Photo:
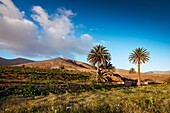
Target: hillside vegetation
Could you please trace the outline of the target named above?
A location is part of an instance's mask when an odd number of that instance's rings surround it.
[[[0,80],[3,81],[7,81],[16,80],[20,81],[35,82],[39,82],[50,81],[48,82],[55,81],[57,84],[59,80],[64,82],[71,81],[75,80],[85,82],[87,80],[89,80],[91,73],[88,73],[76,71],[67,71],[56,69],[46,69],[38,68],[20,67],[7,67],[1,66],[0,69]]]
[[[118,113],[123,112],[127,113],[131,112],[165,112],[169,112],[170,85],[168,84],[150,85],[146,86],[134,87],[121,87],[125,85],[108,85],[114,83],[99,83],[94,81],[95,79],[94,73],[76,71],[72,71],[60,69],[52,69],[32,68],[23,66],[19,67],[9,67],[1,66],[0,69],[0,112],[39,112],[43,113],[48,112],[57,112],[61,113],[66,112],[70,113],[71,112],[77,113],[82,112],[107,113],[111,112]],[[127,76],[132,76],[131,74],[127,75],[125,74],[126,70],[116,70],[115,74],[116,73],[123,73]],[[77,90],[73,90],[75,86],[71,86],[77,84]],[[64,86],[65,89],[63,91],[63,87],[56,87],[58,86]]]
[[[64,113],[62,112],[71,113],[89,112],[98,113],[132,113],[136,112],[141,113],[156,113],[154,112],[163,113],[169,113],[170,111],[170,104],[169,100],[170,96],[170,85],[168,84],[164,84],[160,85],[153,85],[137,87],[131,87],[127,88],[125,87],[119,88],[103,89],[99,89],[94,91],[77,92],[73,93],[57,94],[53,94],[51,93],[47,96],[32,96],[14,95],[6,97],[0,98],[0,102],[1,106],[0,112],[39,112],[43,113],[50,112]]]

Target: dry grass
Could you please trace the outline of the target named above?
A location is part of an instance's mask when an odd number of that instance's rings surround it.
[[[167,113],[170,112],[170,84],[163,84],[161,85],[153,85],[137,87],[121,88],[113,88],[110,90],[105,90],[105,89],[93,91],[88,91],[80,93],[68,93],[61,95],[57,95],[51,94],[47,96],[34,96],[30,97],[18,96],[3,97],[0,101],[1,107],[0,112],[39,112],[43,113],[48,112],[61,112],[59,113],[68,112],[75,112],[73,113],[80,112],[78,113],[85,112],[92,112],[96,113],[115,112],[119,113],[122,112],[129,113],[136,112],[140,113],[147,112],[163,112]]]
[[[141,80],[145,80],[148,79],[153,80],[157,80],[166,81],[170,76],[170,74],[162,74],[148,73],[141,73]],[[114,73],[116,73],[123,77],[133,79],[137,79],[138,77],[138,73],[129,74],[129,71],[127,70],[120,69],[116,69],[116,72]]]

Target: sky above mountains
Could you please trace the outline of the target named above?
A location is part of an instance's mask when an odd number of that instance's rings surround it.
[[[137,66],[128,62],[128,57],[132,50],[138,47],[145,47],[150,53],[151,60],[145,64],[142,64],[141,71],[159,70],[161,71],[170,70],[170,51],[170,12],[170,1],[168,0],[96,0],[11,0],[0,0],[0,56],[6,58],[11,58],[22,57],[34,60],[43,60],[58,57],[66,57],[85,62],[87,57],[88,51],[97,44],[102,44],[108,48],[112,56],[112,63],[116,68],[129,69],[133,66],[137,71]]]

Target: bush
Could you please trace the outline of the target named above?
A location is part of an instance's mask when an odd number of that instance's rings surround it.
[[[89,91],[89,90],[86,86],[82,85],[80,85],[77,91],[82,92]]]
[[[69,85],[69,83],[66,83],[67,87],[66,92],[72,93],[72,91]]]
[[[135,73],[136,73],[135,69],[133,68],[132,67],[129,71],[130,74]]]
[[[59,88],[53,87],[52,88],[48,87],[45,89],[40,89],[40,90],[33,85],[29,84],[25,85],[20,86],[22,87],[15,86],[7,87],[6,88],[4,87],[0,87],[0,96],[4,96],[15,95],[20,94],[26,96],[33,96],[44,95],[48,95],[50,92],[56,94],[61,94],[65,93],[65,91],[61,91]]]
[[[166,81],[169,85],[170,83],[170,76]]]
[[[20,90],[22,90],[21,94],[23,94],[25,96],[40,95],[41,93],[40,92],[35,86],[31,85],[24,85],[20,87]]]
[[[62,94],[66,92],[61,90],[61,89],[54,87],[52,88],[50,88],[50,92],[56,94]]]
[[[90,86],[90,90],[95,91],[96,90],[93,83],[91,83]]]

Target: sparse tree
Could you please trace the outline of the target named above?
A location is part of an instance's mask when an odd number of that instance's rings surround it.
[[[132,73],[136,73],[135,69],[134,68],[130,68],[129,73],[131,74]]]
[[[97,74],[96,79],[98,82],[99,78],[99,74],[100,72],[99,67],[101,64],[106,65],[106,62],[110,62],[111,58],[111,56],[109,52],[108,51],[110,50],[106,50],[106,47],[104,47],[101,45],[96,45],[96,46],[92,48],[87,57],[87,61],[88,61],[94,65],[97,63]]]
[[[135,51],[134,49],[132,53],[130,53],[129,58],[128,58],[130,62],[132,62],[134,64],[138,64],[138,81],[137,85],[141,85],[140,70],[140,64],[143,63],[148,62],[149,58],[150,59],[149,55],[150,53],[146,51],[148,50],[143,48],[143,47],[141,48],[136,48]]]

